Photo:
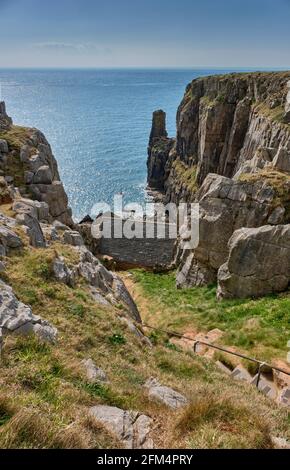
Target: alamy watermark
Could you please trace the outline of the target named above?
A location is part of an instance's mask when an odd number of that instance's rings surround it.
[[[103,202],[98,203],[94,205],[91,212],[91,216],[94,221],[92,225],[92,234],[95,238],[116,239],[126,239],[130,240],[135,239],[179,239],[181,248],[186,249],[195,249],[199,243],[199,204],[191,203],[182,203],[178,205],[171,203],[167,204],[148,202],[143,206],[137,203],[131,203],[124,205],[123,195],[119,194],[114,196],[113,206]]]

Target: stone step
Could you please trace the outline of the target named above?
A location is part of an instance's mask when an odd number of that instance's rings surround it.
[[[248,383],[252,383],[253,378],[252,377],[248,371],[241,365],[239,365],[232,371],[231,376],[234,380],[238,380],[243,381]]]
[[[262,375],[261,375],[258,386],[258,390],[268,397],[274,400],[276,400],[278,395],[278,391],[274,383],[270,381]],[[258,374],[252,379],[251,385],[257,386]]]

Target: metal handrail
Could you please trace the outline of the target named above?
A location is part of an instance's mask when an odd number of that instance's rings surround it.
[[[259,385],[263,368],[268,368],[284,374],[290,376],[290,372],[288,372],[281,368],[272,365],[264,361],[259,360],[245,355],[241,353],[235,352],[220,346],[215,345],[201,340],[196,340],[196,341],[191,338],[181,334],[159,328],[154,327],[143,322],[143,327],[172,336],[173,336],[191,341],[194,343],[193,348],[194,352],[197,353],[197,347],[199,344],[225,353],[233,355],[257,364],[259,365],[259,368],[257,376],[257,381],[256,386],[259,387]]]

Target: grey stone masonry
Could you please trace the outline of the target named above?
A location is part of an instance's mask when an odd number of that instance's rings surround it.
[[[125,229],[125,224],[132,224],[132,233],[139,234],[130,238],[125,235],[123,230],[121,238],[115,238],[113,229],[110,237],[101,237],[99,248],[100,254],[110,256],[119,263],[130,264],[137,266],[152,268],[162,268],[166,269],[171,266],[174,260],[176,239],[170,232],[170,225],[166,223],[158,224],[160,230],[164,230],[164,236],[160,238],[160,231],[158,235],[156,227],[153,223],[140,220],[121,221]]]

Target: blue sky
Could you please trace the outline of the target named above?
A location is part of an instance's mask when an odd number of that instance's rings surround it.
[[[290,0],[101,0],[50,0],[50,2],[37,0],[0,0],[0,67],[194,67],[198,66],[233,67],[290,67]]]

